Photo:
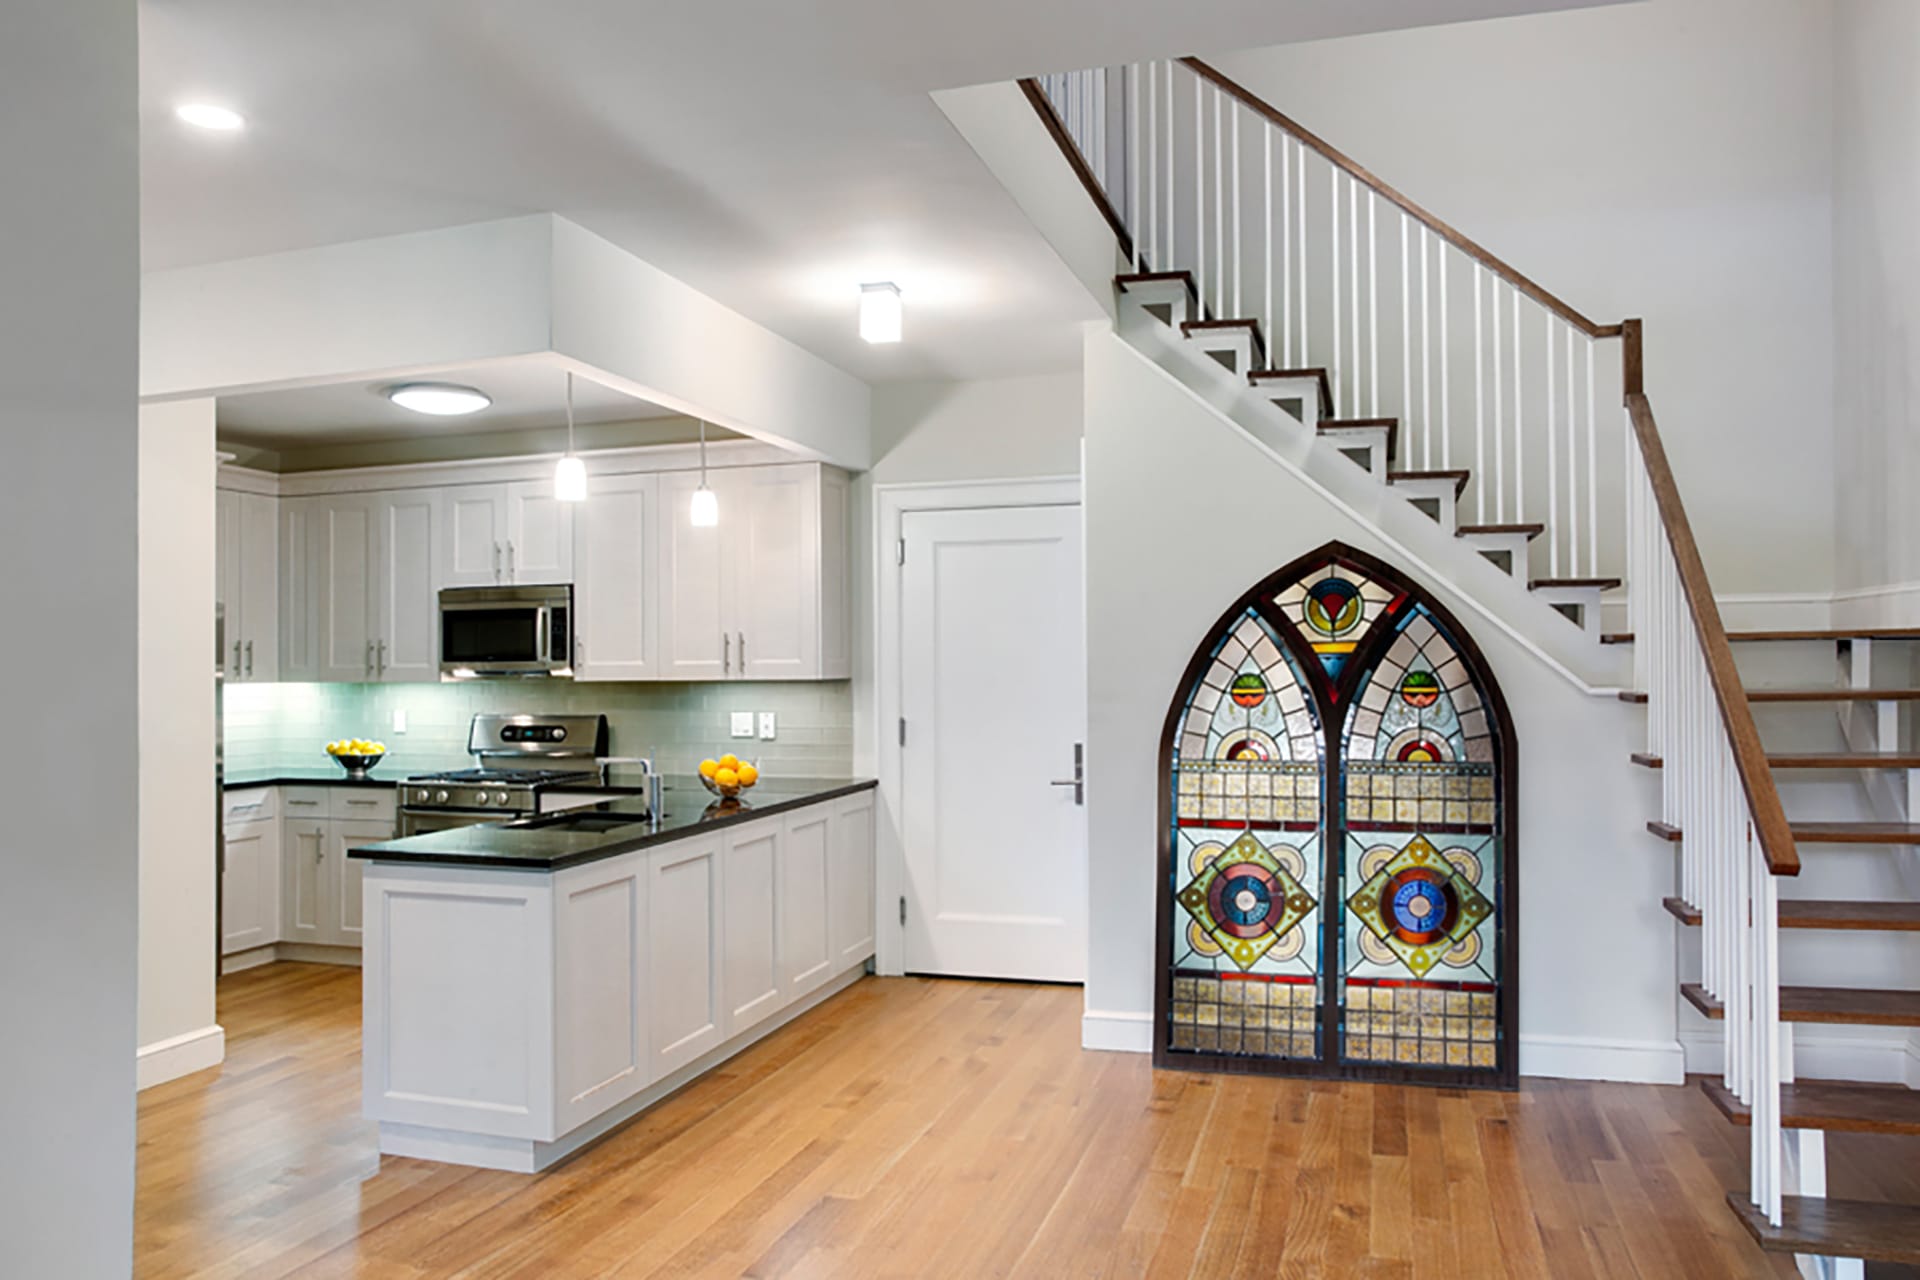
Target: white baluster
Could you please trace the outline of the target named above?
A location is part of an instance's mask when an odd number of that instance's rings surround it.
[[[1473,266],[1474,366],[1476,522],[1487,523],[1487,493],[1488,489],[1486,463],[1485,366],[1483,309],[1483,267],[1476,258]]]
[[[1175,64],[1170,60],[1166,64],[1165,91],[1165,136],[1167,159],[1165,238],[1165,256],[1162,262],[1162,269],[1175,270],[1177,161],[1175,150],[1176,127]]]
[[[1593,367],[1595,341],[1589,337],[1585,345],[1586,353],[1585,368],[1586,382],[1587,474],[1588,488],[1587,507],[1588,529],[1588,572],[1590,576],[1599,576],[1598,544],[1598,458]]]
[[[1506,439],[1504,401],[1504,373],[1499,277],[1491,276],[1489,288],[1491,303],[1492,374],[1494,407],[1493,412],[1495,455],[1496,522],[1506,523]]]
[[[1299,345],[1300,356],[1297,367],[1303,368],[1310,367],[1308,291],[1309,283],[1307,235],[1306,147],[1297,143],[1294,148],[1296,163],[1295,191],[1297,204],[1297,224],[1299,233],[1297,283],[1300,310]]]
[[[1450,321],[1448,298],[1448,252],[1444,243],[1438,251],[1439,303],[1440,402],[1439,407],[1440,426],[1441,468],[1451,469],[1450,426],[1450,365],[1448,335]],[[1476,477],[1479,487],[1484,487],[1484,477]]]
[[[1242,159],[1239,126],[1241,112],[1237,101],[1228,108],[1231,120],[1232,182],[1232,232],[1229,242],[1233,247],[1233,303],[1232,314],[1234,318],[1244,318],[1245,312],[1242,303],[1242,289],[1244,270],[1242,256],[1244,249],[1241,224],[1242,202],[1240,177]]]
[[[1347,417],[1360,417],[1360,383],[1359,371],[1362,364],[1362,353],[1360,337],[1361,310],[1359,288],[1359,185],[1354,179],[1348,178],[1348,228],[1351,346],[1356,375],[1347,381],[1349,392]]]
[[[1368,270],[1369,380],[1369,416],[1379,417],[1379,354],[1378,331],[1377,228],[1377,197],[1369,188],[1367,198]]]
[[[1146,216],[1143,228],[1153,266],[1160,270],[1170,269],[1169,259],[1161,256],[1158,237],[1159,229],[1157,130],[1157,104],[1159,76],[1154,62],[1150,61],[1144,65],[1147,84],[1144,130],[1147,170],[1145,179],[1146,193]],[[1136,260],[1136,272],[1142,268]]]
[[[1281,273],[1281,325],[1279,355],[1269,362],[1276,368],[1287,367],[1293,355],[1291,290],[1292,254],[1292,211],[1291,166],[1286,135],[1268,126],[1268,134],[1271,139],[1277,132],[1281,173],[1281,254],[1283,263]]]
[[[1214,196],[1216,260],[1215,318],[1227,318],[1220,314],[1227,306],[1229,299],[1226,289],[1226,273],[1229,254],[1235,246],[1229,246],[1226,236],[1226,177],[1223,150],[1223,107],[1224,93],[1216,88],[1213,95],[1214,175]]]
[[[1574,333],[1571,324],[1562,325],[1563,332],[1565,383],[1564,420],[1566,433],[1568,536],[1570,572],[1581,577],[1580,528],[1577,443],[1578,439],[1575,405],[1576,368],[1574,358]],[[1549,334],[1553,331],[1550,317]],[[1557,486],[1560,481],[1556,477],[1553,483]]]
[[[1268,346],[1267,367],[1277,367],[1274,344],[1280,340],[1280,329],[1276,326],[1273,300],[1275,271],[1273,244],[1274,217],[1273,204],[1273,161],[1272,130],[1263,125],[1260,130],[1263,166],[1264,214],[1262,221],[1264,236],[1264,307],[1265,340]]]
[[[1555,370],[1553,354],[1553,315],[1549,312],[1545,313],[1546,382],[1548,462],[1548,508],[1549,514],[1547,535],[1549,544],[1550,576],[1560,577],[1560,561],[1559,546],[1561,534],[1558,512],[1558,459],[1555,393]]]
[[[1512,333],[1514,345],[1513,374],[1513,417],[1515,448],[1515,520],[1525,522],[1525,492],[1526,488],[1524,406],[1522,391],[1523,342],[1520,321],[1520,294],[1518,288],[1511,288],[1512,308]]]
[[[1336,166],[1328,165],[1331,202],[1330,230],[1331,244],[1331,279],[1333,358],[1329,374],[1331,379],[1335,415],[1340,416],[1343,379],[1342,323],[1340,255],[1340,204],[1339,193],[1340,171]]]
[[[1196,76],[1194,80],[1195,132],[1195,215],[1196,234],[1195,287],[1201,314],[1196,319],[1206,319],[1207,301],[1205,190],[1205,150],[1203,82]]]
[[[1409,215],[1403,211],[1400,218],[1400,302],[1402,318],[1402,370],[1400,426],[1404,436],[1411,440],[1413,389],[1411,370],[1412,351],[1410,286],[1411,268],[1409,241]]]
[[[1128,148],[1129,206],[1130,211],[1128,225],[1132,254],[1132,270],[1136,273],[1141,271],[1143,224],[1141,197],[1142,193],[1140,136],[1138,129],[1140,110],[1139,63],[1126,68],[1125,76],[1128,95],[1127,114],[1124,120],[1123,134]]]
[[[1431,470],[1433,458],[1432,437],[1433,414],[1431,408],[1431,315],[1429,291],[1429,252],[1430,236],[1423,226],[1419,238],[1420,251],[1419,260],[1420,280],[1419,303],[1421,311],[1421,384],[1420,403],[1421,425],[1421,467]]]

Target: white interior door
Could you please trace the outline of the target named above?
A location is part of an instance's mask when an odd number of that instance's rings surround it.
[[[1076,745],[1084,741],[1085,706],[1080,510],[1076,505],[907,512],[901,517],[906,550],[901,582],[902,828],[906,868],[905,968],[910,972],[1077,982],[1084,980],[1087,895],[1085,812],[1074,787],[1054,784],[1074,777]]]

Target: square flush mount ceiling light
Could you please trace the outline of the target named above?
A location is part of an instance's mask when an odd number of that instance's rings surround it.
[[[859,323],[860,336],[870,344],[900,343],[902,336],[902,307],[900,291],[896,284],[888,282],[862,284]]]

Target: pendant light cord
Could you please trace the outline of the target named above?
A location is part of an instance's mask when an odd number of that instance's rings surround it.
[[[704,490],[707,486],[707,468],[706,453],[707,425],[702,418],[700,424],[700,457],[701,479],[700,487]]]
[[[574,436],[574,416],[573,399],[574,375],[569,370],[566,375],[567,452],[570,457],[575,453]]]

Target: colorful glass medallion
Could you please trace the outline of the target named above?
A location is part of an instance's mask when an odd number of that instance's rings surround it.
[[[1444,748],[1429,738],[1415,736],[1396,743],[1393,758],[1396,762],[1421,764],[1441,762],[1447,758]]]
[[[1441,685],[1432,672],[1424,670],[1412,670],[1402,679],[1399,692],[1406,704],[1416,709],[1424,709],[1432,706],[1440,699]]]
[[[1272,759],[1271,740],[1264,735],[1252,733],[1227,743],[1224,755],[1225,760],[1237,762],[1264,762]]]
[[[1248,831],[1217,857],[1209,859],[1177,897],[1194,922],[1242,971],[1249,969],[1315,908],[1316,900],[1271,851]]]
[[[1337,640],[1345,638],[1356,628],[1363,616],[1363,606],[1359,590],[1344,578],[1328,577],[1314,584],[1308,591],[1305,616],[1310,627],[1325,638]]]
[[[1242,708],[1251,709],[1258,707],[1266,698],[1268,694],[1267,684],[1263,676],[1257,672],[1244,672],[1234,678],[1230,690],[1230,695],[1234,703]]]
[[[1347,908],[1416,978],[1422,978],[1453,951],[1493,912],[1493,906],[1462,873],[1424,837],[1417,835],[1349,898]]]

